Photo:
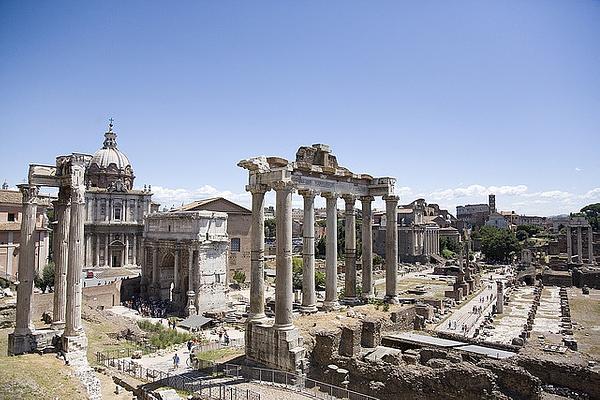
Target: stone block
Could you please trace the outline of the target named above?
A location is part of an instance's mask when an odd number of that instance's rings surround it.
[[[302,363],[305,357],[305,350],[302,346],[303,342],[302,338],[297,328],[283,330],[275,329],[272,325],[260,322],[247,324],[246,339],[246,357],[250,360],[267,366],[273,368],[284,370],[290,372],[296,372],[301,369]]]
[[[353,357],[357,356],[360,352],[360,345],[361,339],[360,334],[361,330],[359,326],[351,326],[353,327],[343,326],[342,329],[338,353],[340,356]]]
[[[338,332],[324,331],[320,331],[315,333],[315,345],[313,349],[313,359],[317,365],[323,366],[327,366],[337,354],[337,350],[339,346],[340,336],[341,336]]]
[[[381,342],[381,321],[377,320],[363,320],[362,323],[361,342],[361,346],[367,348],[373,348],[379,346]]]
[[[426,320],[432,320],[434,317],[434,310],[433,306],[426,304],[417,304],[415,310],[416,314],[422,317]]]

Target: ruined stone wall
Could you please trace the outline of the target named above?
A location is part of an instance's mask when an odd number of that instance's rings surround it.
[[[83,305],[88,305],[93,308],[107,308],[120,304],[120,295],[121,281],[118,280],[110,284],[98,286],[86,287],[82,289],[83,301]],[[35,293],[32,298],[32,313],[34,324],[38,324],[44,312],[48,313],[51,317],[53,310],[53,305],[54,293]]]
[[[548,359],[535,358],[524,356],[520,356],[514,361],[519,365],[546,384],[565,387],[581,392],[586,393],[593,399],[600,399],[600,372],[578,365],[569,364]]]
[[[350,372],[350,389],[386,400],[422,399],[427,400],[456,399],[472,400],[479,399],[507,399],[511,398],[539,400],[541,395],[540,381],[520,366],[503,361],[482,360],[475,363],[463,361],[462,355],[457,351],[430,348],[406,350],[403,354],[398,352],[386,354],[387,350],[380,348],[376,349],[356,348],[357,334],[361,333],[361,328],[347,327],[337,331],[321,331],[316,334],[314,349],[312,353],[311,372],[312,377],[330,381],[333,377],[329,376],[328,365],[333,364]],[[371,357],[381,349],[385,354],[377,360]]]

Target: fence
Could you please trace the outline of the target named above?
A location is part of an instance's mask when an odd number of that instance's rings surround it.
[[[192,372],[184,374],[172,374],[157,370],[145,367],[136,362],[122,358],[133,352],[133,349],[122,349],[103,352],[97,352],[96,357],[97,363],[110,368],[115,368],[120,372],[126,374],[142,381],[157,384],[160,386],[170,387],[190,393],[195,393],[216,400],[260,400],[260,394],[251,390],[238,388],[220,383],[210,383],[211,376],[203,376],[197,372]],[[145,389],[145,393],[152,398],[149,392]],[[120,358],[115,357],[116,354],[122,357]],[[210,366],[214,366],[213,362]]]
[[[341,387],[314,380],[301,375],[278,370],[243,366],[231,364],[225,364],[224,369],[225,375],[232,377],[241,377],[262,384],[266,384],[283,387],[313,398],[327,400],[338,399],[361,400],[377,400],[377,398]]]

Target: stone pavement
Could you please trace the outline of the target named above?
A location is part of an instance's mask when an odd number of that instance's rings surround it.
[[[495,329],[486,329],[485,332],[486,341],[507,344],[511,344],[513,338],[518,337],[522,330],[524,325],[527,321],[529,311],[532,306],[534,286],[527,286],[525,287],[515,287],[511,295],[511,299],[509,305],[505,307],[504,314],[497,316],[495,320]]]
[[[477,295],[467,302],[462,304],[458,309],[454,310],[451,315],[439,324],[435,329],[436,331],[457,334],[461,334],[468,337],[473,337],[476,330],[487,314],[491,313],[496,300],[496,279],[501,276],[494,274],[491,282],[488,275],[482,276],[482,283],[483,287]],[[483,311],[480,313],[473,313],[473,307],[483,306]],[[464,323],[468,328],[466,335],[461,329]],[[450,321],[452,321],[452,326],[448,326]],[[454,320],[456,323],[456,328],[454,328]],[[483,297],[483,302],[480,301]]]

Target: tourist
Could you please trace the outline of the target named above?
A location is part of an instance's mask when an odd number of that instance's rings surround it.
[[[189,340],[187,343],[187,347],[189,352],[191,352],[191,349],[193,344],[192,340]]]
[[[179,366],[179,364],[180,360],[179,357],[177,353],[175,353],[175,355],[173,357],[173,365],[176,370]]]

